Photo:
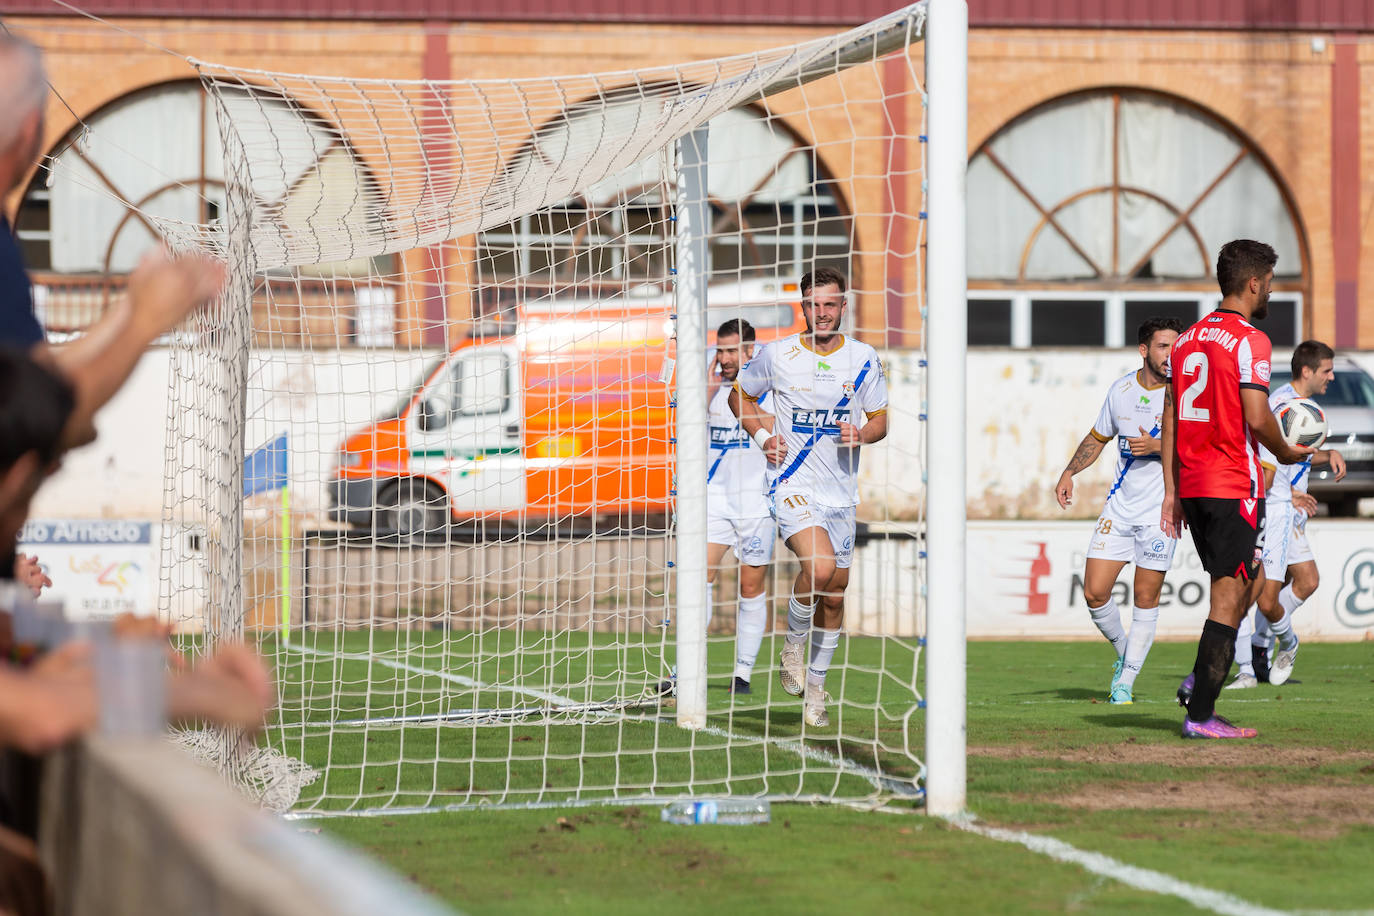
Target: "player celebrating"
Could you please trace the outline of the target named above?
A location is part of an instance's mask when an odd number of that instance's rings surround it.
[[[726,549],[732,549],[739,564],[739,605],[736,633],[736,664],[731,691],[738,694],[751,694],[750,679],[767,624],[765,573],[774,549],[775,529],[767,498],[766,461],[763,451],[750,440],[729,405],[730,394],[742,363],[750,360],[754,352],[755,329],[744,319],[730,319],[722,324],[716,334],[716,361],[723,382],[710,401],[708,416],[711,456],[707,477],[708,599],[708,625],[714,598],[714,583]],[[764,392],[755,403],[768,417],[762,421],[772,432],[771,401]]]
[[[1134,682],[1151,647],[1158,621],[1160,593],[1177,541],[1159,528],[1159,511],[1164,493],[1159,440],[1169,352],[1184,326],[1177,319],[1155,317],[1140,324],[1137,337],[1143,367],[1113,382],[1092,430],[1084,437],[1056,485],[1056,497],[1062,509],[1072,504],[1074,475],[1093,464],[1107,442],[1116,436],[1119,453],[1116,476],[1090,542],[1085,567],[1083,595],[1094,623],[1117,652],[1109,694],[1111,704],[1132,704]],[[1111,594],[1125,563],[1135,562],[1133,619],[1128,637],[1121,625],[1121,611]]]
[[[1291,615],[1316,589],[1320,578],[1304,532],[1307,518],[1316,511],[1316,502],[1307,492],[1309,468],[1329,464],[1337,481],[1346,475],[1345,461],[1338,450],[1317,450],[1308,461],[1286,466],[1278,465],[1270,451],[1261,450],[1261,463],[1268,484],[1266,502],[1267,534],[1262,555],[1266,577],[1253,616],[1242,623],[1237,641],[1236,658],[1240,671],[1228,688],[1252,688],[1262,680],[1281,685],[1287,681],[1293,669],[1299,642],[1292,628]],[[1269,396],[1270,409],[1276,412],[1287,401],[1324,394],[1333,376],[1334,351],[1321,341],[1307,340],[1296,346],[1291,359],[1292,379]],[[1267,654],[1276,636],[1279,644],[1271,672]]]
[[[803,715],[806,725],[823,728],[829,725],[824,682],[843,626],[843,598],[852,559],[860,445],[878,442],[887,435],[887,392],[881,364],[873,347],[845,336],[840,330],[845,308],[846,279],[839,271],[823,268],[803,277],[800,286],[807,331],[768,345],[741,370],[729,402],[744,428],[769,455],[769,491],[774,515],[782,535],[801,566],[789,599],[787,635],[781,657],[780,680],[786,693],[804,696]],[[764,428],[755,403],[770,391],[774,401],[775,422],[772,435]],[[811,642],[809,667],[804,658],[808,634]]]
[[[1163,430],[1162,456],[1165,491],[1160,528],[1177,538],[1185,522],[1191,528],[1201,563],[1211,578],[1209,615],[1200,637],[1194,670],[1179,687],[1179,701],[1188,708],[1181,731],[1185,738],[1252,738],[1256,730],[1236,727],[1215,712],[1215,704],[1234,657],[1237,628],[1262,583],[1261,553],[1265,534],[1263,479],[1256,439],[1264,443],[1282,464],[1302,462],[1312,450],[1287,444],[1268,405],[1271,346],[1267,336],[1248,322],[1265,317],[1276,255],[1270,245],[1250,240],[1234,240],[1224,245],[1217,260],[1217,279],[1224,297],[1219,307],[1180,335],[1171,353]]]

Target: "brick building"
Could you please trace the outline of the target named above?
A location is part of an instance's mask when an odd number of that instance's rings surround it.
[[[1144,310],[1195,314],[1216,299],[1210,264],[1221,241],[1241,233],[1273,240],[1282,254],[1269,330],[1277,345],[1314,335],[1346,348],[1374,348],[1374,312],[1361,303],[1374,288],[1374,258],[1366,257],[1365,217],[1374,202],[1374,40],[1374,3],[1301,2],[1257,13],[1241,1],[1134,5],[1114,0],[1038,3],[989,0],[971,4],[969,145],[971,344],[1003,346],[1120,346]],[[884,4],[827,2],[672,5],[656,0],[500,4],[485,0],[460,7],[433,0],[392,0],[367,6],[311,0],[243,3],[131,0],[90,0],[86,6],[108,22],[84,20],[41,0],[8,3],[7,27],[44,47],[52,82],[72,111],[54,100],[48,110],[49,150],[71,141],[77,118],[90,121],[157,90],[165,105],[194,107],[198,89],[190,82],[179,96],[167,87],[195,78],[185,60],[151,45],[234,66],[363,77],[462,79],[623,70],[753,50],[838,30],[885,12]],[[860,299],[860,327],[913,330],[920,323],[913,298],[901,294],[918,283],[914,266],[896,269],[885,241],[918,210],[917,188],[900,188],[898,213],[883,202],[889,189],[853,184],[859,197],[836,204],[855,218],[851,256],[858,277],[886,276],[886,293],[870,291]],[[50,201],[37,181],[7,204],[38,272],[109,286],[145,238],[119,221],[84,242],[88,256],[54,261]],[[441,286],[470,288],[470,242],[423,266]],[[776,113],[804,144],[843,126],[789,112],[784,99]],[[469,294],[441,298],[448,321],[462,324],[481,303]],[[398,331],[414,334],[425,318],[401,297]],[[840,180],[867,167],[840,157],[825,164]],[[882,72],[899,92],[906,70],[898,65]],[[194,168],[183,182],[210,181]]]

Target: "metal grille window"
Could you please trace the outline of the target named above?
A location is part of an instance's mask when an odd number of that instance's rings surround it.
[[[1026,290],[1036,301],[1077,299],[1077,293],[1099,301],[1100,314],[1089,318],[1081,304],[1072,307],[1081,320],[1079,327],[1055,329],[1055,316],[1070,306],[1029,306],[1030,332],[1013,345],[1102,340],[1098,345],[1132,344],[1139,319],[1148,314],[1172,314],[1183,318],[1219,298],[1214,275],[1215,254],[1232,238],[1262,238],[1278,251],[1271,314],[1265,325],[1276,345],[1288,345],[1302,338],[1302,302],[1307,294],[1307,256],[1295,208],[1258,148],[1232,127],[1188,103],[1153,92],[1121,90],[1083,93],[1046,103],[1013,120],[982,144],[970,161],[968,177],[969,273],[973,300],[1007,299],[1009,292]],[[985,332],[977,327],[983,312],[970,312],[970,340]]]

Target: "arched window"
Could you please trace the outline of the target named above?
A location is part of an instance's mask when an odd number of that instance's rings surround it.
[[[96,112],[50,152],[51,173],[40,170],[24,196],[15,226],[35,282],[36,305],[49,332],[77,331],[92,323],[142,255],[159,240],[158,219],[203,225],[219,220],[224,203],[224,169],[214,108],[199,82],[178,81],[131,93]],[[366,278],[393,273],[391,268],[359,259],[303,269],[279,280],[292,288],[286,297],[265,290],[256,298],[255,319],[258,343],[300,343],[305,336],[322,345],[352,341],[359,325],[376,327],[377,316],[334,307],[343,298],[361,311],[394,310],[392,291],[368,286]],[[289,139],[283,146],[299,152],[256,205],[307,218],[323,195],[348,198],[371,179],[337,132],[284,98],[228,92],[225,104],[241,106],[236,122]],[[299,302],[299,315],[282,313],[282,302]],[[269,298],[276,312],[267,316]]]
[[[818,265],[849,271],[851,228],[847,210],[834,181],[810,148],[780,121],[757,110],[742,107],[725,112],[709,122],[709,190],[712,219],[710,244],[712,279],[720,281],[765,277],[795,280]],[[663,280],[671,257],[672,164],[667,154],[648,158],[570,198],[522,219],[481,233],[478,242],[477,312],[487,314],[545,290],[611,292]],[[629,93],[622,104],[613,95],[574,107],[536,133],[507,168],[518,173],[527,161],[557,162],[578,131],[600,131],[607,118],[643,116],[637,93]]]
[[[1134,329],[1147,315],[1172,314],[1192,322],[1220,300],[1214,277],[1215,254],[1227,240],[1244,237],[1268,241],[1279,253],[1270,317],[1264,325],[1276,345],[1293,345],[1301,336],[1306,257],[1292,204],[1258,151],[1234,129],[1196,108],[1158,93],[1121,90],[1080,94],[1041,105],[1004,126],[973,155],[968,171],[970,311],[970,344],[1029,346],[1117,346],[1134,344]]]

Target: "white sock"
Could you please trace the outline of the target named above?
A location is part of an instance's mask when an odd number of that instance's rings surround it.
[[[1235,661],[1239,666],[1239,675],[1245,675],[1254,676],[1252,637],[1255,625],[1252,615],[1247,613],[1241,622],[1237,632],[1235,647]]]
[[[828,670],[837,647],[841,631],[837,629],[831,630],[815,627],[812,632],[810,662],[807,673],[807,683],[818,687],[823,686]]]
[[[1282,650],[1291,648],[1297,641],[1296,635],[1293,631],[1290,611],[1285,609],[1282,618],[1277,622],[1271,622],[1271,630],[1278,643],[1278,648]]]
[[[1269,650],[1272,646],[1272,635],[1271,626],[1268,620],[1258,609],[1258,605],[1251,605],[1251,614],[1253,621],[1253,627],[1252,646]]]
[[[1293,590],[1292,584],[1290,583],[1282,588],[1278,596],[1278,601],[1281,607],[1290,615],[1298,609],[1303,603],[1303,599],[1298,598]]]
[[[1132,686],[1151,648],[1156,630],[1159,613],[1159,607],[1147,608],[1134,606],[1130,632],[1126,644],[1123,667],[1120,680],[1127,686]]]
[[[794,645],[804,643],[810,631],[814,609],[814,604],[805,604],[798,600],[794,592],[789,598],[788,611],[788,631],[786,637],[786,643]]]
[[[1095,624],[1104,637],[1111,643],[1119,657],[1124,656],[1126,649],[1127,635],[1121,624],[1120,617],[1120,609],[1114,600],[1110,600],[1107,604],[1098,608],[1089,608],[1090,614]]]
[[[706,628],[708,632],[713,617],[714,597],[714,582],[708,581],[706,587],[706,609],[705,618]]]
[[[737,624],[735,676],[749,682],[764,635],[767,623],[767,599],[765,593],[751,598],[740,597]]]

